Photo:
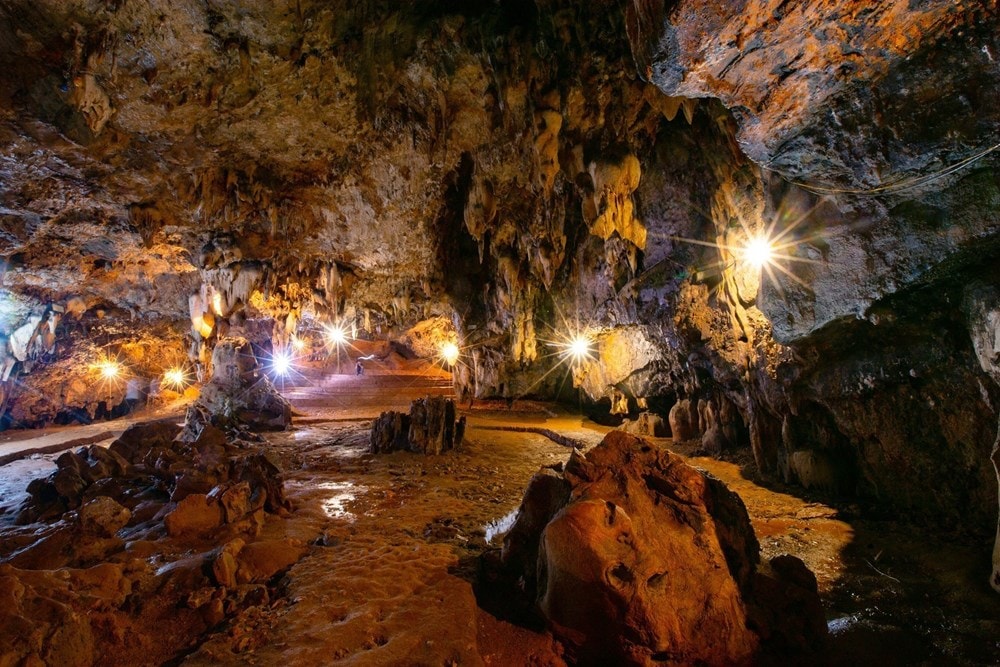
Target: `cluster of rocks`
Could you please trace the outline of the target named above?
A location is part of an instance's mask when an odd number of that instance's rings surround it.
[[[453,400],[439,396],[430,396],[412,401],[409,414],[393,411],[385,411],[373,422],[370,451],[374,454],[402,451],[436,455],[457,448],[463,442],[465,427],[465,415],[456,420],[456,408]]]
[[[746,664],[765,656],[799,658],[822,650],[827,632],[814,576],[799,559],[783,555],[761,564],[758,543],[742,500],[717,480],[687,465],[680,457],[645,440],[615,430],[585,456],[575,452],[566,466],[540,470],[529,484],[515,522],[505,538],[501,559],[501,578],[539,611],[579,664]]]
[[[264,452],[226,437],[223,431],[206,425],[194,442],[183,442],[181,427],[170,422],[133,425],[107,449],[92,445],[59,456],[55,473],[29,484],[29,495],[17,518],[19,525],[0,534],[0,664],[41,664],[90,665],[106,650],[123,657],[130,650],[122,638],[134,625],[169,619],[172,631],[163,641],[173,642],[172,651],[250,605],[268,604],[275,594],[276,575],[295,563],[305,552],[305,544],[282,539],[259,539],[267,513],[285,514],[291,507],[283,492],[279,466]]]
[[[218,521],[207,527],[212,528],[261,511],[277,512],[288,509],[276,463],[264,452],[246,448],[241,442],[228,440],[224,432],[212,426],[204,426],[195,440],[190,442],[177,438],[183,434],[180,426],[165,421],[131,426],[107,449],[94,445],[63,453],[56,461],[58,469],[46,478],[33,480],[28,487],[29,497],[18,514],[17,523],[22,524],[55,519],[95,498],[107,496],[130,510],[137,521],[163,520],[164,528],[172,534],[184,533],[188,523],[208,522],[206,516],[188,520],[192,503],[201,502]]]
[[[670,410],[666,421],[661,415],[648,411],[640,412],[635,419],[624,419],[619,429],[637,436],[660,437],[672,437],[675,442],[698,442],[703,452],[717,455],[723,451],[732,449],[747,441],[746,430],[734,405],[727,400],[713,397],[706,399],[694,399],[683,398],[676,401]]]

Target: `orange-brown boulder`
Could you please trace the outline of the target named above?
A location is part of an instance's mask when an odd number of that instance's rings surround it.
[[[540,522],[538,508],[523,506],[509,535],[517,535],[519,548],[505,550],[506,561],[524,583],[537,581],[531,591],[544,618],[567,645],[570,657],[580,664],[741,664],[755,661],[764,653],[795,654],[822,642],[825,631],[814,582],[810,588],[808,570],[782,561],[780,570],[796,576],[774,577],[775,568],[759,568],[759,547],[743,503],[719,481],[687,465],[679,456],[644,440],[621,432],[612,432],[584,457],[574,453],[563,474],[571,489],[565,506],[540,510],[551,518]],[[538,545],[537,562],[523,562],[531,536],[533,532]],[[533,484],[552,483],[552,472],[534,479]],[[528,489],[525,499],[549,497]]]
[[[178,503],[176,508],[164,517],[164,522],[169,536],[198,535],[207,533],[222,525],[224,518],[223,508],[218,501],[203,494],[191,494]]]

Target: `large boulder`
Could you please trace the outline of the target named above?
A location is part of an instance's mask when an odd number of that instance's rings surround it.
[[[504,537],[502,556],[505,563],[512,569],[523,574],[525,584],[530,590],[534,590],[535,584],[540,535],[553,516],[569,502],[571,485],[559,471],[549,468],[544,468],[533,476],[529,483],[514,524]]]
[[[237,552],[236,557],[238,568],[236,574],[236,583],[263,583],[295,564],[307,550],[304,545],[295,541],[287,540],[267,540],[248,544]]]
[[[78,514],[81,528],[86,533],[104,537],[112,537],[127,524],[131,518],[131,512],[109,497],[100,496],[81,507]]]
[[[798,656],[822,644],[826,631],[813,577],[797,558],[785,557],[775,565],[760,566],[759,547],[743,502],[719,481],[687,465],[679,456],[639,438],[615,430],[584,457],[575,453],[561,476],[548,469],[533,478],[514,525],[505,540],[503,561],[580,664],[736,664],[754,661],[764,652]]]
[[[223,508],[217,500],[204,494],[191,494],[179,502],[176,508],[165,516],[164,521],[168,534],[172,536],[193,536],[208,533],[222,525],[225,517]]]
[[[159,421],[132,424],[107,448],[112,452],[120,456],[127,461],[134,464],[141,462],[144,455],[152,449],[169,448],[181,429],[178,425],[170,421]]]

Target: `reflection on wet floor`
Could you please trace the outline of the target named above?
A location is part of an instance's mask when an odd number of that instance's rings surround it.
[[[326,517],[354,522],[357,518],[356,514],[348,509],[350,503],[354,502],[369,490],[366,486],[349,481],[328,481],[318,482],[306,480],[285,480],[284,485],[286,492],[297,495],[306,491],[310,497],[317,497]]]
[[[488,522],[483,528],[485,532],[485,540],[487,544],[491,544],[495,538],[504,534],[512,527],[519,511],[516,509],[510,512],[506,515],[494,521]]]
[[[328,482],[317,485],[317,489],[333,492],[322,503],[323,508],[329,518],[336,518],[354,521],[356,517],[346,509],[346,503],[354,500],[360,494],[367,490],[364,486],[356,485],[351,482]]]

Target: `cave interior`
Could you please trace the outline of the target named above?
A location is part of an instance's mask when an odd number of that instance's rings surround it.
[[[1000,11],[995,0],[737,0],[445,0],[5,0],[0,18],[0,665],[399,664],[995,664],[1000,661],[1000,434]]]

